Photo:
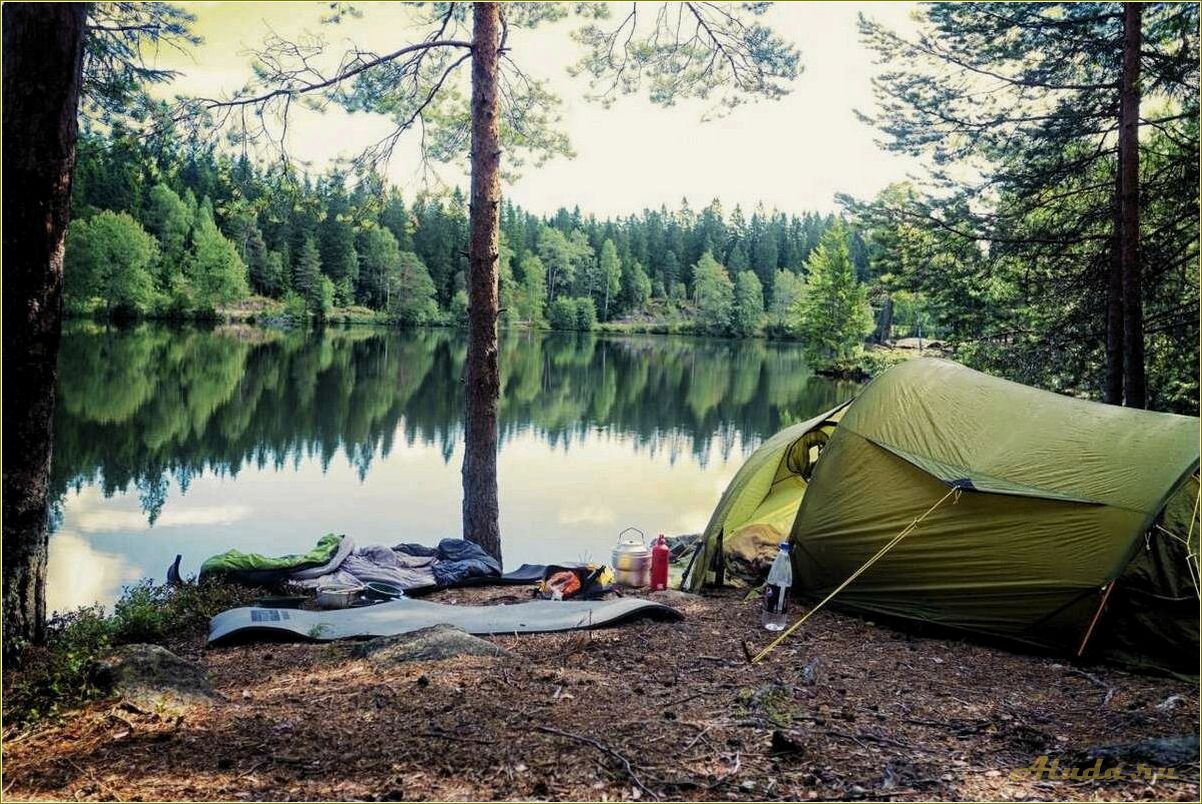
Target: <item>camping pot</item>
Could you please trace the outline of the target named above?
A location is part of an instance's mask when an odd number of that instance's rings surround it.
[[[361,586],[335,583],[321,586],[317,589],[316,602],[319,608],[326,609],[342,609],[351,607],[358,597],[365,589]]]
[[[616,583],[628,587],[639,588],[648,586],[650,582],[650,571],[652,555],[651,549],[647,547],[644,534],[636,528],[631,527],[624,530],[619,534],[619,541],[612,552],[612,563],[614,570]]]

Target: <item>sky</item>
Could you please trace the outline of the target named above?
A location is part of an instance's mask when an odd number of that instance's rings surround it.
[[[857,120],[854,111],[872,109],[873,53],[860,44],[855,21],[860,12],[903,30],[908,26],[913,3],[776,3],[764,20],[800,49],[803,71],[785,99],[744,105],[722,120],[701,122],[702,107],[690,102],[663,109],[638,96],[624,97],[608,109],[584,99],[586,82],[566,73],[580,51],[568,34],[580,23],[569,21],[514,35],[513,56],[530,74],[547,79],[563,100],[561,127],[571,140],[576,158],[557,158],[539,167],[529,166],[503,189],[507,196],[530,211],[549,215],[563,205],[603,217],[635,213],[646,207],[677,206],[685,197],[696,210],[718,197],[727,212],[737,204],[750,211],[757,203],[791,213],[836,211],[835,193],[867,198],[916,169],[912,161],[877,147],[873,128]],[[157,63],[183,72],[168,93],[216,95],[242,87],[251,75],[248,51],[272,32],[287,36],[305,32],[321,35],[336,53],[349,43],[383,53],[420,39],[425,29],[402,4],[359,3],[363,16],[335,26],[319,24],[328,3],[184,2],[197,17],[196,29],[206,42],[186,55],[164,49]],[[383,118],[334,110],[321,114],[307,111],[291,124],[291,154],[321,170],[336,153],[346,156],[389,130]],[[385,172],[410,195],[422,188],[416,139],[403,140]],[[466,175],[456,166],[438,171],[444,184],[466,186]]]

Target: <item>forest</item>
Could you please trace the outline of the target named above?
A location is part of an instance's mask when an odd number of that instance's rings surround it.
[[[360,178],[333,170],[316,176],[256,164],[245,154],[233,155],[171,133],[151,143],[119,127],[105,134],[93,132],[80,137],[74,191],[74,220],[67,247],[68,302],[75,312],[92,312],[102,297],[105,314],[198,318],[253,295],[286,301],[287,309],[327,317],[334,308],[358,307],[377,313],[376,320],[412,324],[461,323],[467,307],[467,206],[462,191],[404,193],[375,174]],[[795,216],[758,206],[749,216],[737,205],[727,213],[718,199],[695,212],[684,198],[678,209],[649,210],[614,220],[599,220],[575,207],[542,219],[507,199],[501,214],[503,245],[500,279],[505,322],[538,328],[591,329],[599,322],[673,315],[683,320],[697,316],[696,330],[725,335],[792,334],[794,307],[809,258],[838,218],[811,212]],[[869,282],[872,270],[864,237],[858,230],[840,229],[857,282]],[[911,303],[894,323],[906,327]]]
[[[1124,377],[1135,389],[1134,404],[1187,414],[1198,411],[1198,98],[1194,4],[1151,4],[1144,16],[1146,61],[1139,131],[1140,275],[1136,289],[1121,286],[1116,122],[1112,119],[1119,66],[1107,53],[1119,16],[1069,5],[1062,19],[1035,4],[1011,15],[983,15],[935,4],[925,11],[923,40],[909,40],[864,17],[861,38],[894,68],[877,75],[878,115],[863,118],[879,129],[883,146],[927,162],[930,176],[887,187],[871,199],[840,195],[840,214],[724,206],[717,197],[700,209],[689,202],[602,220],[577,207],[540,218],[506,197],[500,209],[499,320],[503,326],[798,338],[818,364],[864,365],[865,345],[918,334],[939,339],[960,362],[1030,384],[1091,398],[1122,402]],[[205,318],[254,295],[273,300],[280,319],[322,321],[336,310],[378,323],[464,325],[468,314],[468,202],[463,191],[392,187],[379,173],[337,168],[314,174],[175,129],[101,117],[80,133],[65,265],[67,309],[79,314]],[[1033,48],[1092,57],[1080,66],[1017,58]],[[981,80],[996,83],[990,104],[976,104]],[[956,82],[940,76],[955,67]]]

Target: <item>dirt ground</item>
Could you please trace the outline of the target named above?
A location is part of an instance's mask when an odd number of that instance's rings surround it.
[[[1082,764],[1079,753],[1087,747],[1199,732],[1197,685],[1096,667],[1082,668],[973,643],[918,637],[845,614],[823,611],[761,665],[747,664],[742,640],[757,648],[767,642],[756,606],[733,593],[705,598],[662,593],[687,616],[682,623],[639,622],[589,633],[496,637],[516,657],[471,657],[384,667],[352,657],[344,645],[262,644],[205,650],[198,639],[173,648],[205,664],[227,703],[170,717],[137,712],[110,701],[94,705],[65,722],[16,736],[4,744],[3,798],[95,800],[319,800],[680,799],[691,800],[858,799],[889,800],[1199,800],[1198,763],[1165,774],[1119,764],[1121,779],[1057,781],[1023,772],[1041,755],[1060,769]],[[510,588],[439,593],[441,602],[516,602],[523,594]]]

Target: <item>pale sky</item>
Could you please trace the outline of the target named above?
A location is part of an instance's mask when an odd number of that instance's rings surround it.
[[[835,210],[834,196],[839,191],[866,198],[915,169],[913,162],[876,147],[872,128],[856,120],[853,109],[871,110],[872,53],[860,45],[855,19],[859,11],[896,27],[907,28],[913,3],[793,2],[777,4],[764,19],[799,48],[804,71],[784,100],[743,105],[725,119],[702,123],[701,107],[687,102],[665,110],[638,96],[620,99],[610,110],[585,100],[586,81],[567,76],[566,68],[580,53],[568,32],[580,24],[576,19],[513,36],[513,57],[531,74],[548,80],[563,100],[561,125],[577,153],[574,159],[557,158],[540,167],[527,166],[518,181],[504,187],[504,194],[532,212],[545,213],[576,205],[599,216],[623,215],[664,204],[674,208],[684,195],[697,210],[718,196],[728,212],[737,203],[749,211],[758,202],[792,213]],[[396,49],[424,35],[402,3],[359,3],[363,16],[334,27],[318,23],[328,4],[313,2],[183,3],[198,16],[197,30],[207,41],[189,58],[164,50],[158,62],[186,73],[170,87],[169,93],[214,95],[238,89],[250,76],[247,48],[259,44],[270,31],[289,36],[305,31],[323,36],[335,53],[347,42],[382,52]],[[333,154],[347,155],[389,130],[383,118],[333,111],[321,114],[307,112],[292,122],[292,154],[322,168]],[[419,187],[415,140],[411,135],[398,148],[387,173],[411,197]],[[466,178],[457,168],[447,167],[439,173],[445,182],[466,187]]]

